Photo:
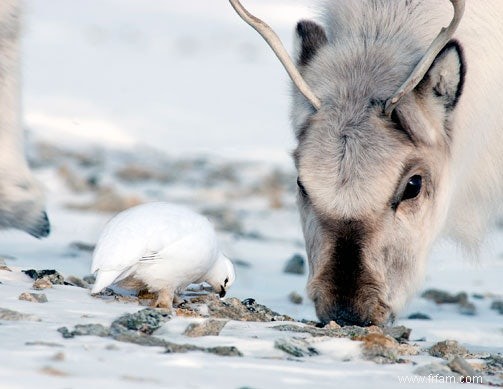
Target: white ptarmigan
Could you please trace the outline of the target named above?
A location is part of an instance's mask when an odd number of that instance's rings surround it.
[[[154,305],[159,307],[172,308],[173,299],[191,283],[208,282],[222,298],[235,279],[235,274],[232,262],[220,252],[213,226],[206,218],[184,207],[164,202],[152,202],[130,208],[118,214],[107,223],[94,250],[91,272],[98,272],[92,290],[93,294],[114,283],[123,284],[128,286],[135,285],[135,289],[145,289],[158,295]]]

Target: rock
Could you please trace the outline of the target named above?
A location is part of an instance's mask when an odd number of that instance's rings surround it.
[[[339,324],[334,321],[331,321],[323,327],[324,329],[331,330],[338,330],[342,327]]]
[[[73,250],[80,251],[89,252],[93,252],[95,248],[95,245],[93,244],[76,241],[71,243],[70,242],[69,248]]]
[[[36,279],[33,284],[32,287],[32,288],[36,290],[40,290],[52,288],[52,284],[48,277],[41,277],[43,278]]]
[[[388,335],[372,333],[367,335],[355,338],[355,340],[359,340],[363,342],[363,356],[367,359],[380,364],[397,362],[398,358],[398,343],[395,339]]]
[[[293,291],[288,296],[289,301],[293,303],[294,304],[302,304],[303,300],[303,297],[299,294],[297,292]]]
[[[12,270],[6,265],[5,260],[4,258],[0,258],[0,271],[7,271],[11,272]]]
[[[408,341],[410,337],[411,329],[404,326],[398,326],[394,327],[384,328],[384,334],[389,335],[393,338],[399,342],[401,342]]]
[[[26,346],[35,346],[54,347],[64,347],[62,344],[53,342],[39,341],[30,341],[25,343]]]
[[[282,338],[276,340],[274,344],[275,348],[283,351],[295,357],[302,357],[319,355],[319,352],[303,339],[297,338]]]
[[[233,346],[218,346],[216,347],[212,347],[204,349],[203,351],[213,354],[221,356],[229,356],[240,357],[244,355],[235,347]]]
[[[76,335],[66,327],[61,327],[56,330],[61,333],[63,337],[64,338],[69,339],[67,338],[72,338]]]
[[[64,353],[62,352],[58,352],[52,356],[51,359],[53,361],[64,361],[66,357]]]
[[[230,298],[223,300],[213,297],[205,297],[210,317],[242,321],[257,321],[261,322],[278,321],[293,321],[293,319],[286,315],[281,315],[278,313],[271,310],[265,306],[257,303],[254,299],[246,299],[242,301],[236,298]]]
[[[171,315],[165,311],[149,308],[145,308],[133,314],[126,314],[113,321],[111,325],[111,334],[123,332],[129,330],[136,331],[144,334],[151,335],[156,330],[161,327],[162,324],[170,319]]]
[[[433,301],[438,304],[451,303],[464,303],[468,301],[468,297],[466,293],[462,292],[455,295],[453,295],[445,291],[440,290],[436,289],[428,289],[420,296],[428,300]]]
[[[26,274],[31,278],[35,280],[45,277],[54,285],[63,285],[64,283],[64,278],[60,273],[55,270],[42,270],[38,271],[34,269],[31,269],[27,270],[23,270],[22,272]]]
[[[466,357],[468,354],[468,350],[462,346],[460,346],[458,342],[454,340],[447,340],[436,343],[429,350],[429,354],[432,356],[447,359],[451,359],[456,356]]]
[[[90,288],[89,284],[85,281],[77,277],[73,276],[69,276],[65,278],[65,282],[70,285],[86,289],[88,289]]]
[[[96,277],[96,275],[92,274],[91,274],[83,277],[83,281],[87,282],[87,284],[91,285],[95,283]]]
[[[241,259],[233,259],[232,262],[235,265],[233,266],[239,267],[246,268],[250,268],[253,266],[250,264],[251,263]]]
[[[17,321],[40,321],[42,320],[38,317],[34,315],[21,313],[19,312],[3,308],[0,308],[0,320]]]
[[[132,164],[122,168],[118,170],[115,174],[118,178],[125,182],[132,183],[139,183],[147,181],[157,181],[165,183],[171,181],[174,177],[165,170],[160,169],[158,170],[153,167],[151,168],[143,166],[136,164]]]
[[[58,369],[48,366],[41,369],[40,368],[40,373],[45,374],[51,376],[61,377],[65,377],[69,375],[68,374]]]
[[[79,324],[75,326],[72,332],[73,336],[91,336],[106,337],[110,335],[110,330],[106,327],[101,324]]]
[[[192,323],[188,326],[184,332],[185,336],[193,337],[210,336],[218,336],[228,321],[226,320],[222,320],[208,319],[201,323]]]
[[[417,312],[408,316],[407,319],[416,320],[431,320],[431,317],[425,314],[418,312]]]
[[[42,293],[31,293],[23,292],[17,299],[21,300],[38,303],[44,303],[48,302],[46,295]]]
[[[280,331],[284,331],[300,333],[307,333],[314,337],[324,337],[347,338],[354,339],[370,334],[368,328],[355,326],[336,327],[336,322],[334,326],[330,326],[330,322],[328,325],[322,328],[315,327],[310,325],[302,326],[295,324],[288,324],[278,325],[270,328]]]
[[[496,310],[498,313],[503,315],[503,300],[497,300],[492,302],[490,307],[492,310]]]
[[[465,302],[460,303],[458,307],[458,310],[461,314],[469,316],[474,316],[476,313],[476,308],[474,304],[468,301],[463,301]]]
[[[457,356],[447,363],[448,367],[453,371],[460,374],[462,377],[466,377],[470,379],[478,374],[468,363],[467,361],[462,358],[458,356]]]
[[[414,370],[414,374],[428,377],[432,377],[432,379],[435,377],[456,377],[456,379],[460,377],[459,374],[452,372],[449,367],[440,363],[435,362],[428,364],[422,365],[418,367]],[[435,382],[440,382],[439,380]]]
[[[305,274],[305,260],[303,256],[299,254],[294,254],[291,259],[289,259],[285,266],[284,271],[286,273],[293,274],[297,274],[301,275]]]

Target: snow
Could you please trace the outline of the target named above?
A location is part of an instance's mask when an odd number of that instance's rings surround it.
[[[95,243],[103,227],[112,214],[68,208],[67,204],[83,204],[94,200],[93,191],[72,192],[56,168],[67,165],[80,177],[98,176],[101,182],[124,194],[138,195],[142,200],[178,201],[199,210],[227,207],[236,215],[245,234],[237,235],[223,229],[219,234],[223,250],[229,257],[250,263],[249,267],[237,266],[237,279],[227,296],[249,298],[296,319],[315,319],[314,307],[305,294],[306,277],[282,273],[285,263],[294,253],[303,253],[302,236],[293,196],[293,186],[281,194],[283,208],[270,209],[268,194],[261,193],[266,175],[279,168],[294,178],[289,153],[295,145],[288,123],[288,82],[280,65],[256,33],[237,18],[226,1],[88,0],[26,0],[27,11],[23,53],[24,115],[32,146],[42,141],[104,160],[89,168],[66,156],[36,168],[36,176],[47,186],[48,211],[53,227],[51,237],[38,241],[19,231],[0,232],[0,252],[13,272],[0,271],[0,307],[36,315],[41,321],[0,321],[0,388],[82,388],[92,386],[110,388],[175,388],[304,387],[372,387],[394,388],[418,385],[399,383],[398,376],[412,375],[413,364],[378,365],[361,357],[360,344],[346,339],[325,339],[315,345],[322,355],[294,360],[273,347],[274,340],[284,335],[269,328],[272,323],[229,322],[219,337],[187,338],[181,334],[191,320],[177,316],[155,333],[173,342],[203,345],[233,345],[243,352],[243,357],[220,357],[204,353],[166,354],[158,347],[146,347],[89,336],[63,339],[56,328],[88,323],[108,324],[123,313],[139,311],[138,305],[93,299],[87,290],[69,286],[59,286],[43,291],[50,302],[38,304],[17,300],[20,294],[31,290],[32,281],[19,271],[23,269],[56,269],[64,275],[84,276],[90,273],[91,253],[70,248],[71,242]],[[493,232],[478,261],[468,261],[451,243],[441,243],[432,254],[424,287],[488,296],[482,300],[471,299],[478,311],[474,316],[460,315],[454,306],[438,305],[416,296],[396,321],[412,329],[411,339],[427,339],[417,343],[424,347],[445,339],[456,339],[472,352],[503,352],[503,317],[488,307],[493,298],[503,297],[503,231]],[[201,157],[207,164],[167,183],[126,183],[116,178],[116,168],[132,163],[127,154],[162,170],[172,162]],[[313,14],[308,1],[256,0],[247,3],[257,14],[264,15],[290,48],[294,21]],[[213,185],[201,183],[210,168],[230,162],[240,179],[236,182],[222,180]],[[303,304],[293,305],[286,296],[294,290],[305,298]],[[429,315],[433,320],[407,320],[408,314],[418,311]],[[424,355],[409,358],[421,364],[440,360]],[[33,341],[53,342],[57,345],[25,345]],[[65,355],[63,360],[54,357],[59,351]]]

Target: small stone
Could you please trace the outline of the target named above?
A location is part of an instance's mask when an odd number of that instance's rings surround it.
[[[18,299],[21,300],[32,302],[40,303],[44,303],[48,302],[48,300],[45,294],[41,293],[40,294],[36,293],[29,293],[25,292],[20,295]]]
[[[332,330],[337,330],[341,328],[341,326],[339,324],[334,321],[331,321],[322,328]]]
[[[303,339],[297,338],[282,338],[276,340],[274,344],[275,348],[283,351],[295,357],[299,357],[312,356],[319,355],[319,352]]]
[[[69,331],[67,327],[61,327],[56,330],[61,333],[63,337],[67,339],[72,338],[76,335]]]
[[[251,268],[251,263],[244,260],[238,259],[233,259],[232,262],[236,267],[249,268]]]
[[[110,330],[106,327],[101,324],[79,324],[75,326],[72,332],[73,336],[91,336],[106,337],[110,335]]]
[[[52,356],[51,359],[51,360],[56,361],[64,361],[66,357],[64,353],[62,352],[58,352]]]
[[[490,307],[492,310],[496,310],[498,313],[503,315],[503,300],[497,300],[492,302]]]
[[[70,243],[69,248],[73,250],[80,251],[89,252],[93,252],[95,248],[95,246],[96,245],[87,243],[77,241],[75,242]]]
[[[61,344],[53,342],[39,341],[30,341],[25,343],[26,346],[36,346],[55,347],[65,347]]]
[[[96,280],[96,276],[94,274],[90,274],[83,277],[83,281],[90,285],[94,284]]]
[[[387,335],[389,335],[399,342],[401,342],[408,341],[412,330],[411,329],[404,326],[397,326],[395,327],[386,328],[383,332]]]
[[[192,323],[188,326],[184,332],[185,336],[193,337],[210,336],[218,336],[228,321],[224,320],[208,319],[201,323]]]
[[[0,271],[7,271],[11,272],[12,271],[6,264],[4,258],[0,258]]]
[[[458,309],[459,313],[465,315],[470,316],[474,316],[476,313],[476,308],[474,304],[468,301],[466,301],[459,304]]]
[[[79,278],[74,276],[69,276],[65,278],[65,282],[70,285],[86,289],[89,289],[90,287],[88,283],[82,279]]]
[[[462,303],[467,302],[468,298],[467,294],[463,292],[453,295],[448,292],[436,289],[428,289],[420,296],[426,299],[433,301],[438,304],[451,303]]]
[[[223,356],[242,357],[243,355],[236,347],[232,346],[219,346],[215,347],[211,347],[203,350],[207,352],[216,355]]]
[[[462,346],[460,346],[458,342],[454,340],[447,340],[436,343],[429,350],[429,354],[432,356],[447,359],[449,360],[456,356],[466,357],[468,354],[468,350]]]
[[[38,317],[34,315],[21,313],[19,312],[3,308],[0,308],[0,320],[17,321],[40,321],[42,320]]]
[[[373,333],[361,337],[357,337],[355,340],[363,341],[363,356],[367,359],[380,364],[397,362],[398,358],[398,343],[395,339],[388,335]]]
[[[289,259],[285,266],[284,271],[286,273],[293,274],[297,274],[301,275],[305,274],[305,260],[303,256],[299,254],[294,254],[291,259]]]
[[[26,274],[31,278],[35,280],[45,277],[54,285],[63,285],[64,283],[64,277],[59,273],[55,270],[42,270],[38,271],[34,269],[31,269],[27,270],[23,270],[22,272]]]
[[[32,287],[32,288],[36,290],[40,290],[52,288],[52,284],[50,280],[46,277],[41,277],[43,278],[36,279],[33,284]]]
[[[462,358],[458,356],[456,356],[447,364],[450,368],[453,371],[460,374],[463,377],[474,377],[478,374],[467,361]]]
[[[303,300],[303,297],[299,294],[297,292],[293,291],[288,296],[289,301],[293,303],[294,304],[298,304],[296,305],[302,304]]]
[[[418,312],[414,313],[413,313],[407,317],[407,319],[416,320],[431,320],[431,317],[425,314]]]
[[[41,373],[52,376],[63,377],[68,376],[68,374],[58,369],[51,367],[45,367],[40,370]]]

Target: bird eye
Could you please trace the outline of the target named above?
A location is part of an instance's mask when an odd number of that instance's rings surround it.
[[[421,191],[422,185],[422,177],[418,175],[413,175],[409,180],[402,195],[401,201],[406,201],[404,200],[412,199],[417,197]]]
[[[227,277],[224,281],[224,287],[228,285],[227,284],[229,280]]]
[[[297,185],[301,194],[303,197],[307,197],[308,195],[305,189],[305,188],[301,182],[299,176],[297,179]]]

